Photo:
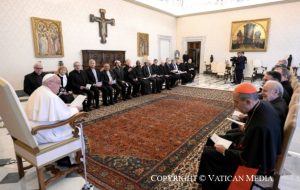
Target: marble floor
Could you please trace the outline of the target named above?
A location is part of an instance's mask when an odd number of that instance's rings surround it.
[[[36,173],[34,167],[26,171],[25,176],[21,179],[18,178],[17,168],[12,141],[10,136],[7,130],[2,126],[4,125],[0,117],[0,190],[32,190],[38,189],[38,182],[36,177]],[[290,190],[299,189],[300,185],[300,154],[298,154],[300,145],[300,137],[292,145],[292,149],[289,154],[286,161],[285,166],[285,175],[282,176],[280,182],[280,188],[284,190]],[[236,87],[229,82],[225,83],[222,78],[217,78],[214,76],[202,75],[198,75],[193,83],[185,85],[191,87],[208,88],[231,91]],[[72,174],[67,177],[50,184],[47,189],[52,190],[80,190],[84,184],[84,179],[77,174]],[[254,84],[258,88],[261,81],[255,81]],[[22,97],[22,104],[25,104],[27,97]],[[29,164],[24,160],[24,166]],[[246,80],[245,82],[251,82]],[[95,190],[98,188],[94,188]]]

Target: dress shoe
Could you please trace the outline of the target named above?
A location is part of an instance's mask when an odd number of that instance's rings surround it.
[[[95,108],[96,109],[100,108],[100,106],[98,105],[96,105]]]
[[[114,102],[110,102],[110,105],[114,105]]]

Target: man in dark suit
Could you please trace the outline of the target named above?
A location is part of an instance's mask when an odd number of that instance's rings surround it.
[[[103,68],[105,69],[102,71],[102,81],[104,86],[111,91],[115,90],[114,98],[111,93],[110,98],[110,103],[113,104],[113,102],[117,103],[118,101],[118,97],[120,93],[121,89],[121,88],[117,83],[116,77],[113,71],[111,70],[110,69],[110,65],[107,63],[105,63]]]
[[[174,68],[170,59],[168,58],[166,58],[165,67],[166,72],[170,75],[171,75],[173,79],[172,82],[171,87],[175,87],[176,84],[179,79],[180,81],[180,74],[177,74],[171,71],[174,69]]]
[[[168,68],[168,67],[163,60],[161,60],[161,64],[159,66],[160,73],[162,77],[163,77],[165,81],[165,85],[166,89],[171,90],[171,85],[172,87],[175,83],[175,80],[173,76],[171,74],[169,69]]]
[[[135,66],[133,70],[134,76],[134,78],[137,78],[141,85],[141,93],[142,95],[146,95],[151,93],[151,84],[150,80],[149,80],[146,78],[144,76],[140,61],[138,59],[136,62],[136,68]]]
[[[29,95],[31,95],[33,92],[35,90],[42,85],[42,80],[46,73],[43,72],[43,64],[41,62],[37,62],[34,66],[34,72],[31,73],[26,75],[24,79],[24,92],[28,94]]]
[[[141,83],[135,75],[134,71],[134,67],[133,69],[131,65],[131,61],[130,59],[126,59],[125,66],[123,69],[124,71],[124,80],[128,83],[130,83],[133,87],[133,89],[132,96],[135,97],[139,96],[140,91]]]
[[[157,91],[160,92],[162,91],[162,86],[165,81],[163,74],[162,74],[158,64],[158,60],[156,59],[154,59],[153,64],[151,66],[153,72],[157,82]]]
[[[121,87],[122,91],[122,98],[125,102],[126,99],[131,99],[131,95],[132,87],[131,83],[125,81],[124,71],[119,60],[116,60],[115,63],[116,65],[113,71],[115,74],[117,80],[117,84]]]
[[[96,69],[96,61],[94,59],[90,59],[89,62],[89,68],[85,70],[87,76],[90,82],[93,86],[97,88],[102,92],[102,96],[103,104],[104,106],[108,106],[108,99],[107,101],[108,94],[109,94],[113,93],[107,89],[103,84],[101,80],[101,71],[98,69]]]
[[[78,62],[74,62],[73,66],[74,68],[74,70],[69,73],[69,77],[71,88],[74,94],[86,94],[87,96],[87,101],[86,105],[84,104],[83,104],[85,112],[86,111],[90,111],[91,109],[91,101],[94,97],[95,101],[95,108],[99,108],[99,90],[95,87],[91,85],[86,74],[87,73],[82,70],[81,69],[82,65]]]
[[[235,66],[235,71],[234,69],[235,75],[235,84],[240,84],[243,78],[243,71],[245,68],[245,64],[247,63],[247,59],[244,55],[244,52],[239,52],[237,53],[238,57],[236,59],[235,64],[234,62]]]
[[[155,93],[160,92],[158,81],[157,82],[156,76],[153,72],[152,67],[151,69],[151,64],[150,60],[147,60],[142,68],[143,73],[144,77],[148,79],[152,84],[152,93]]]

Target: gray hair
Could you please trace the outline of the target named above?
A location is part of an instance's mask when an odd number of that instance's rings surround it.
[[[284,91],[282,84],[278,82],[273,80],[270,80],[266,82],[265,85],[265,86],[269,85],[271,89],[277,92],[280,98],[281,96],[282,98]]]

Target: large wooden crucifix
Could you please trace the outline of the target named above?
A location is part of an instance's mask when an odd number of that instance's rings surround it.
[[[90,22],[98,22],[99,24],[99,35],[101,39],[100,41],[103,45],[104,44],[106,43],[107,31],[107,25],[109,24],[113,26],[115,25],[115,19],[106,19],[105,16],[106,11],[105,9],[101,9],[99,10],[100,14],[100,17],[96,17],[92,14],[90,14]]]

